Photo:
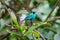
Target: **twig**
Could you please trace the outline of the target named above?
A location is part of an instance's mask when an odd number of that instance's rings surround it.
[[[30,27],[33,26],[33,23],[31,18],[30,21]],[[34,34],[32,34],[33,40],[34,38]]]
[[[45,21],[43,22],[46,22],[52,13],[56,7],[57,5],[58,7],[58,4],[59,0],[57,0],[56,4],[54,6],[51,11],[48,15]]]
[[[37,32],[38,32],[42,39],[42,40],[46,40],[44,36],[39,32],[37,30],[33,30]]]
[[[1,1],[3,0],[0,0],[0,2],[8,8],[12,9],[15,13],[17,11],[3,2]]]
[[[10,33],[5,34],[7,35],[3,35],[3,36],[0,40],[2,40],[9,37],[10,35]],[[18,31],[18,30],[14,28],[12,29],[10,30],[12,31]]]
[[[31,18],[30,20],[31,24],[30,22],[31,25],[29,26],[33,26],[33,23]]]
[[[33,33],[32,36],[34,40],[35,40],[35,37]]]
[[[6,26],[11,27],[11,25],[7,24],[6,25]]]
[[[10,33],[9,33],[5,35],[0,39],[1,40],[2,40],[8,37],[9,37]]]
[[[59,16],[52,18],[48,18],[47,22],[50,22],[60,19],[60,16]]]
[[[56,35],[57,33],[55,29],[54,31],[54,29],[50,27],[49,29],[49,27],[45,27],[44,30],[46,30],[54,32]]]

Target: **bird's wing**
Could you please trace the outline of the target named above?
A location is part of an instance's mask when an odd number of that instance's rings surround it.
[[[26,20],[31,19],[33,15],[33,13],[31,13],[24,19]]]
[[[36,14],[35,13],[33,18],[36,18]]]

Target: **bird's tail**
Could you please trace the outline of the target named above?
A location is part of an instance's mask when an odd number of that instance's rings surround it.
[[[20,25],[22,25],[23,24],[25,20],[21,20],[23,21],[20,21]]]
[[[25,21],[26,20],[22,20],[21,22]]]

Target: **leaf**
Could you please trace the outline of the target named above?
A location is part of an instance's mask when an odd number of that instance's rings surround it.
[[[40,36],[38,32],[34,31],[33,32],[34,36],[39,38],[37,39],[40,40]]]
[[[54,5],[57,1],[58,0],[48,0],[48,1],[50,5]]]
[[[5,20],[1,19],[0,20],[0,32],[5,26]]]
[[[27,29],[26,26],[22,25],[21,28],[22,32],[25,33],[23,32]]]
[[[16,36],[20,35],[16,32],[13,32],[9,30],[6,31],[12,35],[18,35]]]
[[[33,40],[32,34],[30,34],[26,36],[31,40],[32,38]]]
[[[31,31],[32,31],[40,26],[41,25],[35,25],[37,26],[32,26],[32,27],[28,29]]]
[[[27,35],[32,34],[32,31],[28,30],[24,35]]]
[[[49,7],[49,5],[47,1],[44,1],[43,4],[39,5],[36,9],[35,7],[36,13],[41,20],[44,21],[48,15],[48,14],[51,10]],[[42,12],[42,10],[43,10],[43,11]]]
[[[47,33],[46,30],[42,29],[43,28],[38,28],[38,31],[46,38],[47,37]]]
[[[60,34],[56,34],[54,37],[54,40],[60,40]]]
[[[40,27],[50,27],[51,25],[51,24],[47,22],[42,22],[44,23],[41,23]]]
[[[56,16],[56,14],[58,11],[59,7],[57,6],[54,10],[52,14],[51,15],[52,18]]]
[[[14,36],[16,35],[11,35],[13,36],[9,37],[9,40],[16,40],[18,39]]]
[[[49,40],[53,40],[54,33],[51,31],[49,31],[46,36],[47,39]]]
[[[28,30],[25,34],[25,35],[32,34],[32,32],[33,30],[42,26],[46,27],[47,26],[51,26],[51,24],[46,22],[45,23],[37,24],[36,24],[28,29]]]
[[[15,24],[13,24],[15,28],[17,28],[20,32],[21,30],[21,29],[17,21],[17,19],[14,13],[11,9],[8,9],[8,11],[12,20],[12,22]]]
[[[14,25],[18,25],[17,19],[14,13],[11,9],[8,9],[8,11],[12,20],[14,24]]]
[[[33,33],[37,38],[39,36],[38,32],[33,31]]]

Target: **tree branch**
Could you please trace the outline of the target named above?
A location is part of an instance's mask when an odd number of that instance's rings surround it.
[[[54,6],[51,11],[48,15],[45,21],[43,22],[46,22],[51,15],[54,10],[56,7],[57,5],[58,7],[59,0],[57,0],[56,4]]]
[[[16,10],[6,4],[1,1],[0,2],[8,8],[9,8],[16,12]]]
[[[42,39],[42,40],[46,40],[44,36],[39,32],[37,30],[33,30],[37,32],[38,32]]]
[[[5,35],[3,35],[3,36],[0,40],[2,40],[9,37],[10,33],[9,33]]]
[[[48,18],[47,22],[50,22],[60,19],[60,16],[59,16],[52,18]]]

